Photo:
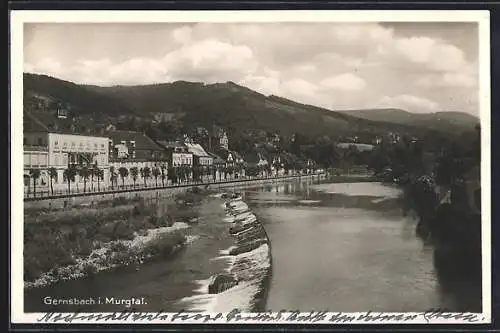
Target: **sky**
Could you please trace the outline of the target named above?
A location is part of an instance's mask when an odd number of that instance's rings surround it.
[[[183,80],[210,83],[231,81],[265,94],[281,96],[300,102],[338,110],[366,108],[401,108],[411,112],[461,111],[479,115],[478,96],[478,28],[476,23],[439,22],[359,23],[300,23],[265,23],[25,23],[24,28],[24,71],[48,75],[77,83],[106,86],[117,85],[135,85]]]

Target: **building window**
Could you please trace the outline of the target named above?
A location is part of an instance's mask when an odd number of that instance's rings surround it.
[[[58,145],[58,141],[55,141],[54,144],[56,147]]]

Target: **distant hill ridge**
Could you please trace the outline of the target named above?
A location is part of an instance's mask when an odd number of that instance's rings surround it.
[[[384,134],[391,131],[416,135],[439,131],[455,132],[474,125],[465,113],[455,112],[449,113],[443,112],[441,117],[447,121],[434,121],[433,115],[423,115],[395,109],[371,110],[334,111],[316,106],[298,103],[285,98],[272,95],[267,96],[232,82],[209,84],[198,82],[181,81],[144,85],[102,87],[93,85],[81,85],[47,76],[25,73],[24,78],[25,106],[36,105],[36,96],[40,96],[69,105],[73,113],[82,116],[91,115],[96,122],[103,118],[109,121],[124,115],[147,118],[159,113],[172,114],[186,124],[209,127],[215,124],[236,130],[256,129],[288,135],[295,133],[317,136],[325,135],[334,136],[361,133]]]
[[[400,109],[393,108],[391,109],[379,109],[351,110],[339,111],[339,112],[356,117],[374,121],[386,121],[398,124],[411,124],[416,126],[439,130],[450,131],[469,128],[480,122],[478,118],[465,112],[449,111],[445,111],[430,113],[413,113]]]

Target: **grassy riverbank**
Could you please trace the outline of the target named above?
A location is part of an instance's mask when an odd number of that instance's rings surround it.
[[[171,255],[189,241],[186,231],[191,223],[196,223],[197,212],[190,207],[207,196],[199,190],[193,189],[169,199],[158,200],[135,197],[131,198],[119,197],[79,207],[73,207],[69,210],[63,209],[26,210],[24,218],[24,277],[26,288],[47,285],[59,281],[91,275],[99,271],[121,266],[136,265],[148,260]]]

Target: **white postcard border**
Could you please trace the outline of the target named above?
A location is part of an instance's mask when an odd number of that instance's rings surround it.
[[[479,26],[479,51],[480,87],[479,92],[481,129],[482,127],[481,145],[482,219],[483,313],[477,315],[475,324],[491,322],[491,207],[490,111],[490,36],[489,11],[432,10],[428,11],[392,11],[388,10],[376,11],[197,11],[87,11],[83,10],[61,11],[34,11],[16,10],[10,12],[11,80],[10,140],[11,201],[11,317],[12,323],[39,323],[43,313],[24,313],[23,281],[23,175],[19,165],[23,159],[22,148],[23,124],[22,120],[23,96],[23,23],[72,23],[99,22],[103,23],[204,22],[368,22],[477,22]],[[380,320],[376,324],[390,324],[403,323],[407,324],[444,323],[470,323],[470,320],[460,319],[452,316],[430,320],[422,313],[404,313],[405,316],[416,315],[415,319],[402,321]],[[106,323],[203,323],[203,319],[179,321],[161,320],[111,320]],[[104,322],[96,319],[81,318],[86,314],[79,314],[81,319],[75,318],[70,322],[77,323]],[[296,321],[270,320],[257,322],[270,324],[301,323]],[[334,313],[330,313],[326,320],[320,320],[314,323],[340,324],[329,320]],[[233,323],[223,317],[209,323]],[[366,324],[366,321],[356,319],[348,322],[354,324]],[[357,318],[364,312],[347,314]],[[256,321],[238,321],[239,325]],[[64,325],[69,321],[60,320]]]

